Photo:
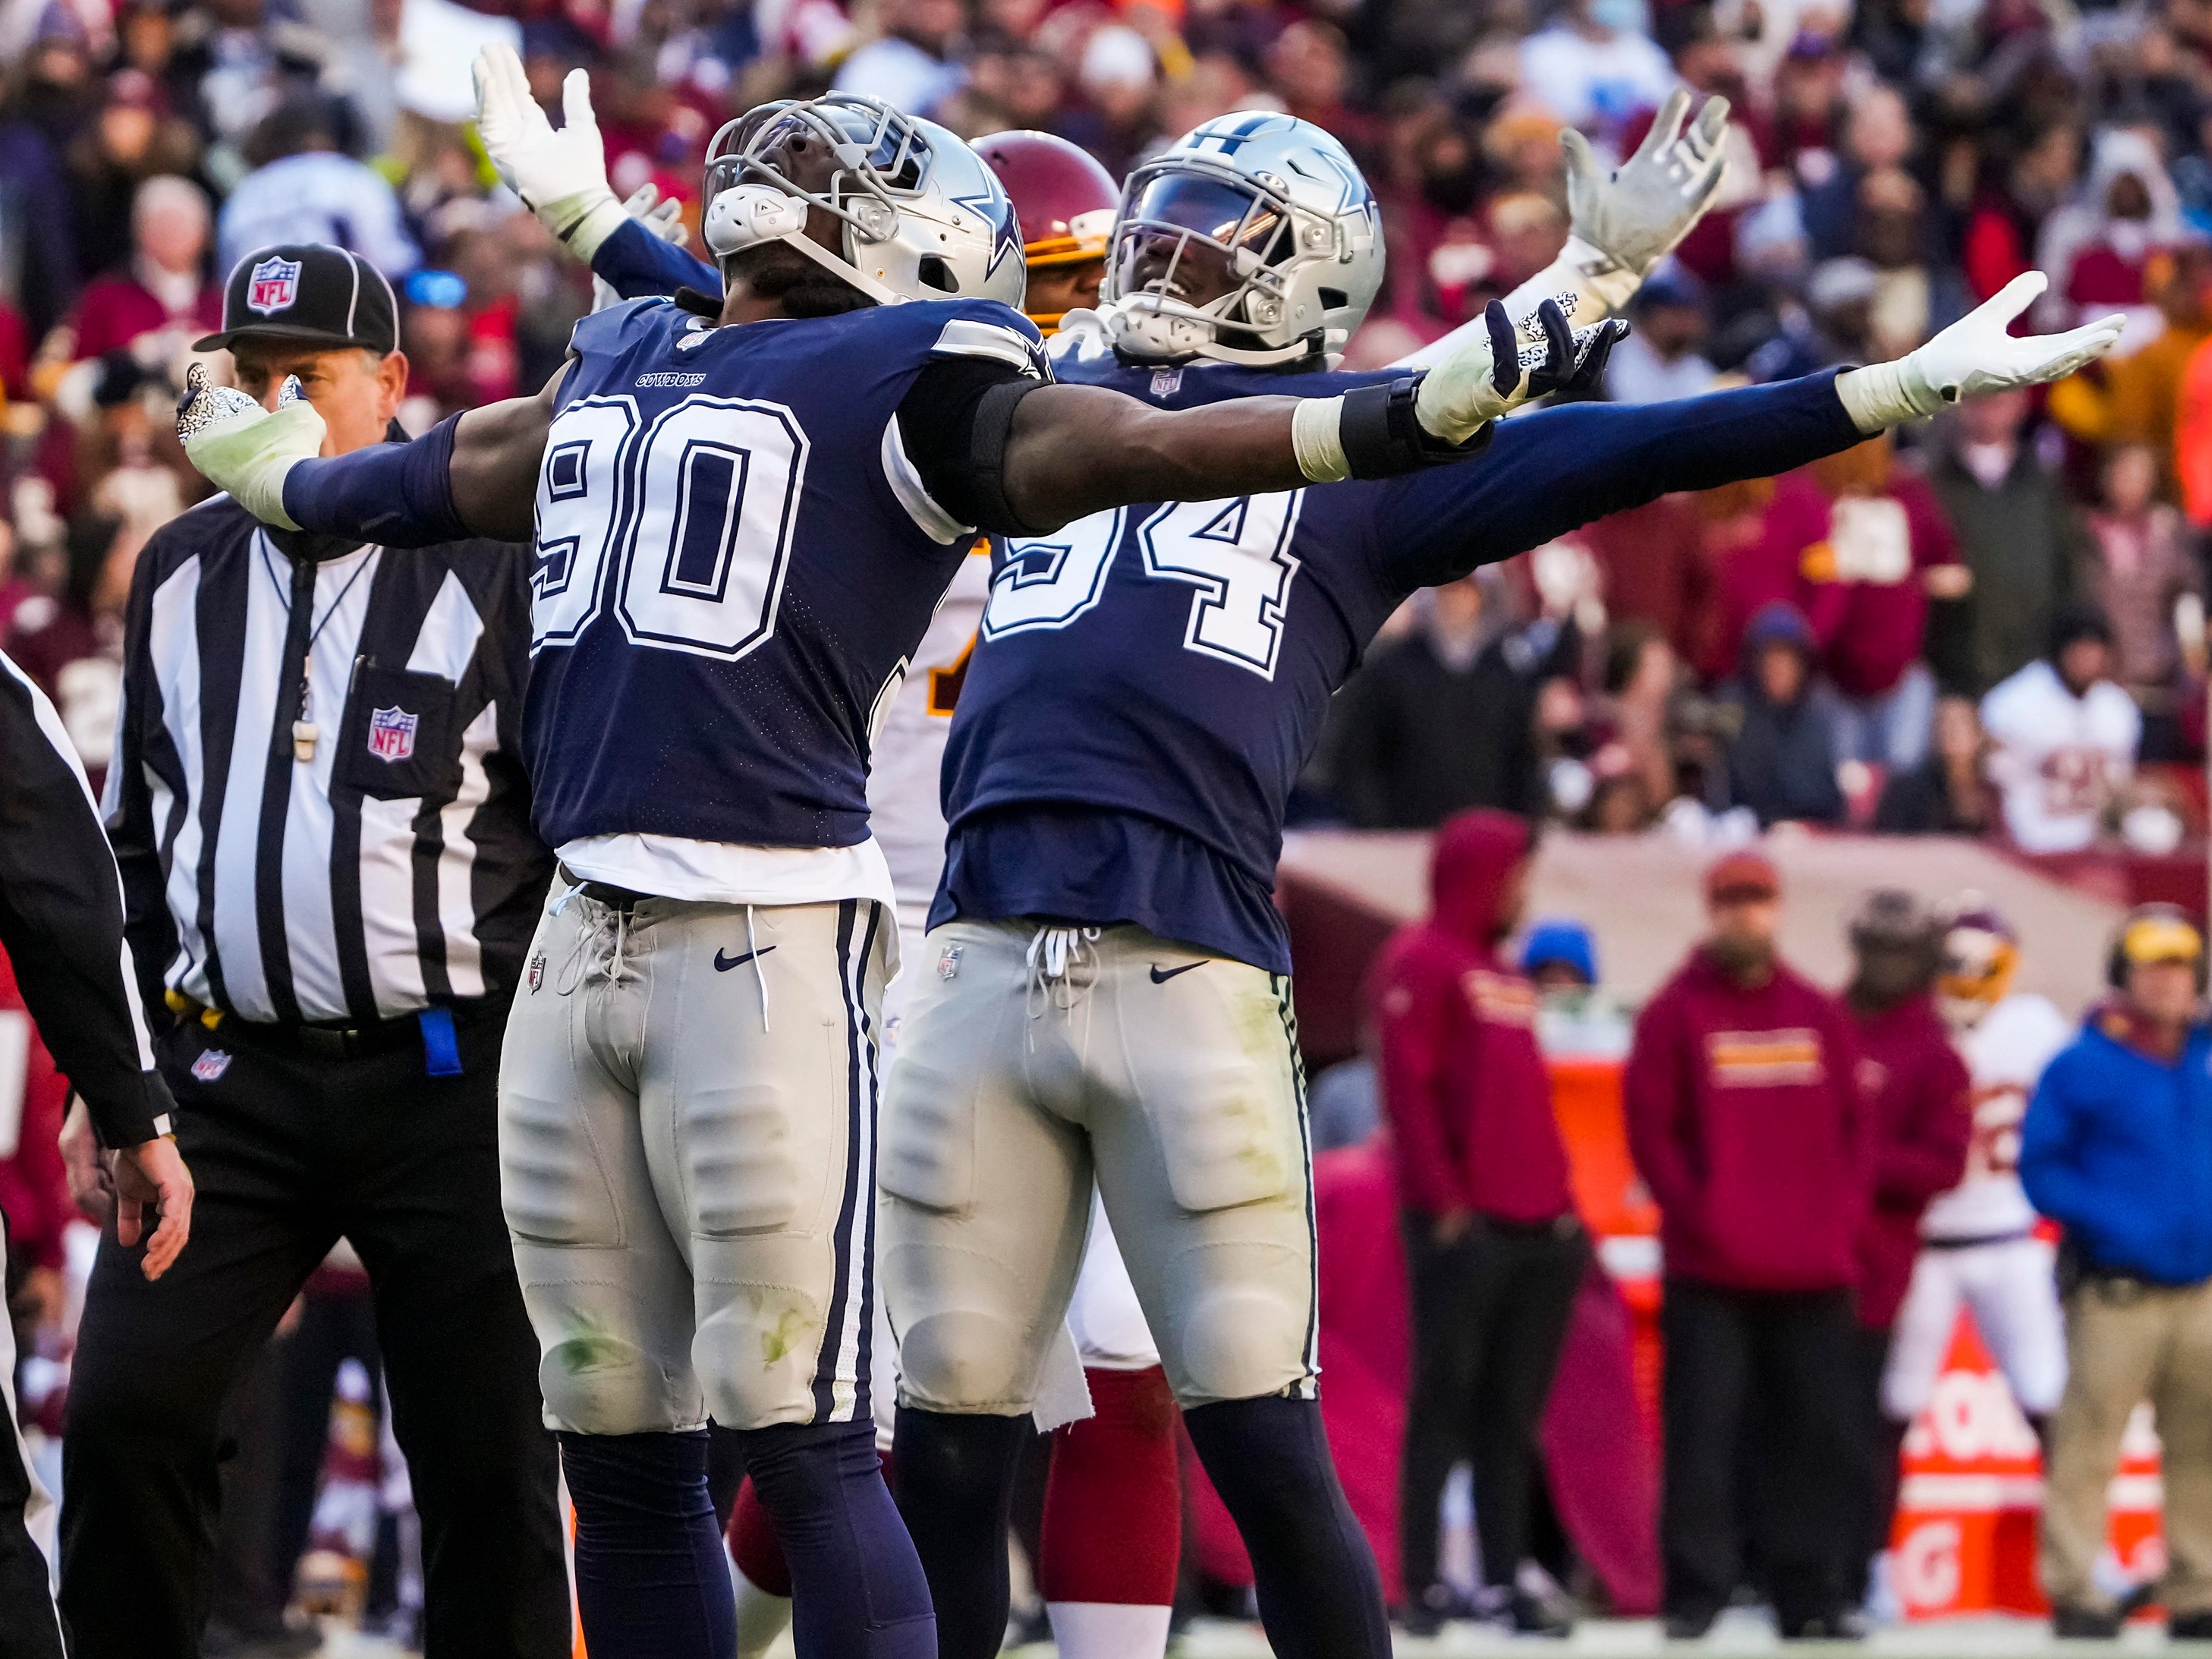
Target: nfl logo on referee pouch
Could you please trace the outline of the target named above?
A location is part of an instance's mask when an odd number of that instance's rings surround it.
[[[420,716],[396,707],[372,709],[367,742],[368,752],[389,763],[398,763],[412,757]]]
[[[246,301],[250,309],[264,315],[290,308],[296,301],[301,263],[276,257],[258,263],[251,272]]]

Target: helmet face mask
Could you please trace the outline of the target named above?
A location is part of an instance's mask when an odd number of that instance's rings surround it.
[[[1092,155],[1067,140],[1047,132],[1016,130],[987,135],[973,141],[971,147],[1002,182],[1013,204],[1023,239],[1029,283],[1023,307],[1042,331],[1054,332],[1069,310],[1095,308],[1109,242],[1121,198],[1121,187]]]
[[[1947,1021],[1961,1029],[1974,1025],[2009,994],[2020,958],[2019,946],[2009,927],[1992,915],[1970,914],[1955,920],[1945,932],[1942,943],[1942,961],[1936,983],[1938,1005]]]
[[[951,133],[863,94],[835,93],[811,100],[785,100],[761,106],[726,125],[710,145],[703,184],[705,240],[714,256],[724,260],[769,242],[784,242],[877,304],[960,295],[1020,303],[1024,275],[1012,210],[994,175]],[[807,234],[817,211],[836,223],[839,246],[828,246]]]
[[[1124,356],[1156,362],[1201,356],[1263,366],[1337,351],[1362,319],[1382,279],[1383,257],[1376,204],[1358,169],[1338,142],[1317,126],[1287,116],[1247,112],[1209,121],[1133,173],[1123,190],[1101,304]]]

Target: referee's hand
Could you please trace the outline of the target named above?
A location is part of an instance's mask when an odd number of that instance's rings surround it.
[[[188,1240],[194,1194],[193,1179],[172,1139],[158,1138],[112,1153],[111,1168],[116,1199],[117,1239],[125,1248],[137,1245],[144,1231],[148,1210],[155,1211],[159,1218],[147,1243],[141,1267],[149,1280],[157,1280],[174,1261]]]

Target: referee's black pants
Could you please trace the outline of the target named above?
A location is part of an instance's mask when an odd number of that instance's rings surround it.
[[[1858,1328],[1848,1292],[1776,1293],[1742,1291],[1669,1278],[1662,1303],[1664,1475],[1661,1529],[1668,1617],[1708,1620],[1726,1606],[1742,1576],[1746,1534],[1753,1536],[1783,1633],[1790,1636],[1808,1620],[1832,1619],[1849,1605],[1846,1563],[1863,1534],[1865,1448],[1860,1404]],[[1754,1513],[1739,1514],[1747,1498]]]
[[[1575,1299],[1591,1259],[1587,1237],[1571,1215],[1548,1226],[1517,1227],[1478,1217],[1463,1236],[1446,1245],[1434,1240],[1432,1218],[1408,1211],[1401,1219],[1410,1276],[1414,1376],[1406,1419],[1401,1470],[1401,1565],[1405,1601],[1417,1606],[1437,1580],[1440,1501],[1451,1468],[1462,1460],[1470,1463],[1483,1581],[1487,1587],[1510,1589],[1527,1547],[1537,1433],[1558,1368]]]
[[[542,1424],[535,1340],[525,1313],[501,1212],[496,1150],[496,1082],[503,1009],[479,1008],[459,1018],[462,1076],[428,1077],[419,1042],[358,1057],[317,1058],[191,1023],[162,1040],[161,1066],[177,1097],[176,1134],[198,1188],[191,1242],[165,1278],[150,1285],[109,1229],[94,1269],[74,1360],[64,1441],[61,1601],[78,1659],[194,1659],[208,1614],[224,1397],[338,1237],[349,1239],[370,1275],[397,1437],[406,1455],[422,1528],[426,1582],[425,1653],[432,1659],[564,1659],[569,1651],[568,1597],[556,1497],[556,1450]]]

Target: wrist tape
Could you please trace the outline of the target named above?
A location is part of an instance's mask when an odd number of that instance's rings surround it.
[[[1413,374],[1325,399],[1304,400],[1294,411],[1291,434],[1294,454],[1304,475],[1316,483],[1396,477],[1437,465],[1455,463],[1480,453],[1489,444],[1492,425],[1485,424],[1464,445],[1449,445],[1426,433],[1417,418],[1416,398],[1423,375]]]

